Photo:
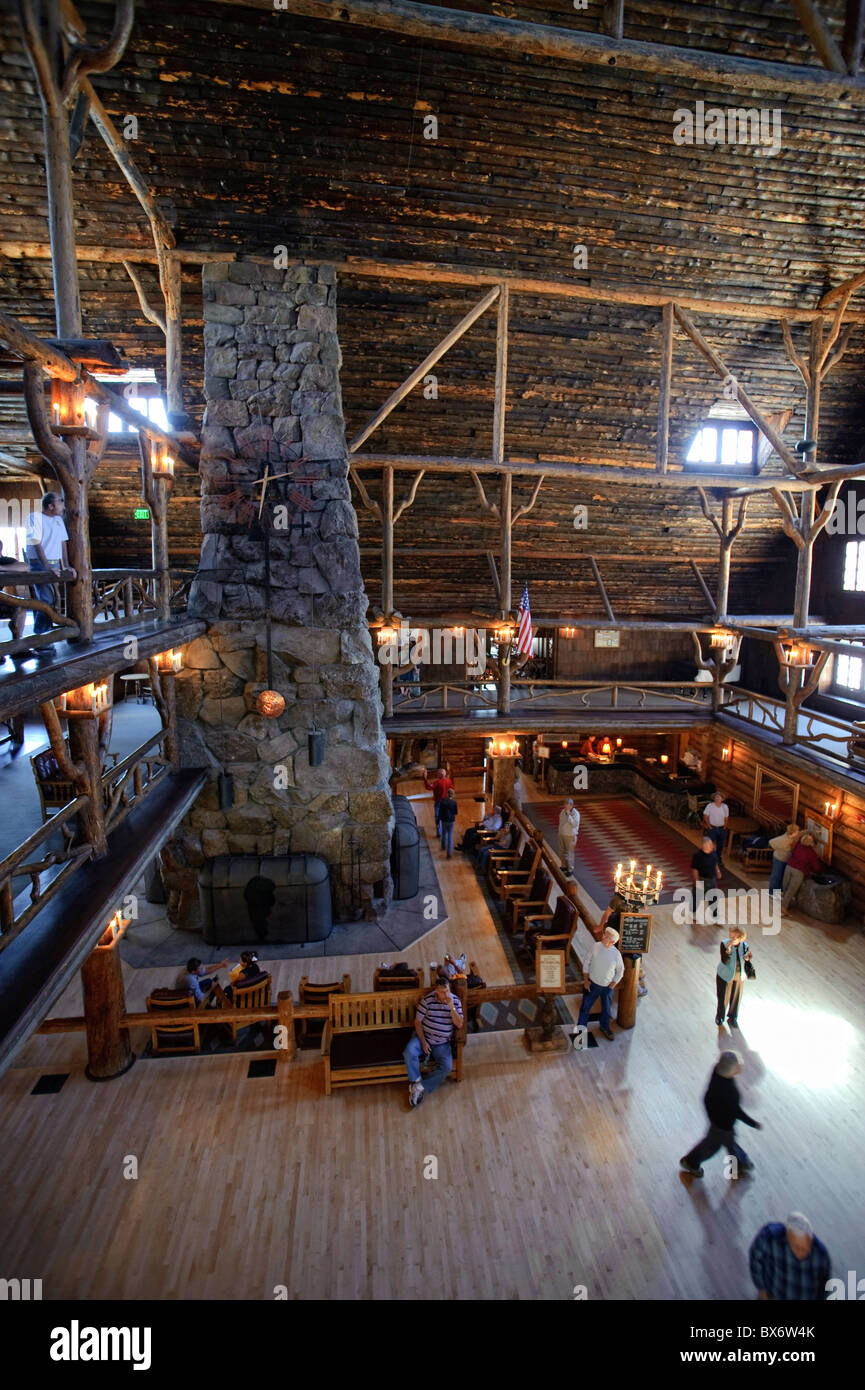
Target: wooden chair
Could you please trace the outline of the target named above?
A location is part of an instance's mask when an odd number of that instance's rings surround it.
[[[188,1024],[160,1024],[155,1021],[151,1031],[151,1051],[154,1056],[176,1053],[200,1053],[200,1026],[194,996],[183,989],[157,988],[146,1000],[147,1013],[176,1012],[188,1009],[194,1016]]]
[[[236,982],[232,987],[232,994],[230,999],[218,982],[212,989],[219,1008],[258,1009],[271,1003],[271,977],[268,972],[245,983]],[[222,1025],[230,1030],[232,1043],[236,1043],[238,1030],[244,1027],[252,1026],[236,1022],[230,1022]],[[219,1022],[218,1012],[207,1021]],[[253,1020],[254,1023],[261,1020]]]
[[[742,852],[743,866],[747,869],[756,869],[762,871],[770,871],[774,854],[770,846],[762,847],[746,846]]]
[[[508,873],[527,874],[532,868],[535,856],[535,842],[527,837],[520,851],[507,854],[503,857],[490,860],[488,877],[491,889],[496,895],[501,895],[500,891],[503,874]]]
[[[373,992],[377,993],[394,991],[401,992],[422,988],[423,983],[423,967],[409,973],[395,974],[377,967],[374,973],[373,982]]]
[[[514,896],[528,897],[535,874],[541,860],[541,844],[529,839],[520,860],[518,867],[499,870],[496,875],[496,882],[494,890],[499,897],[509,902]]]
[[[538,867],[533,880],[529,897],[514,896],[511,900],[512,911],[511,930],[515,934],[524,928],[521,924],[524,917],[529,913],[542,911],[548,907],[550,895],[552,890],[552,879],[542,862]]]
[[[559,949],[564,950],[567,964],[571,944],[579,919],[577,906],[563,894],[558,899],[553,913],[530,914],[525,918],[524,933],[524,948],[534,961],[537,949]]]
[[[47,822],[51,816],[76,798],[76,791],[73,783],[64,777],[55,753],[50,746],[33,755],[30,760],[39,795],[43,823]]]
[[[349,994],[351,990],[351,976],[345,973],[341,980],[326,984],[311,983],[306,975],[301,978],[298,991],[298,1004],[325,1005],[333,994]],[[297,1022],[297,1041],[302,1046],[308,1041],[320,1042],[324,1027],[325,1020],[300,1018]]]

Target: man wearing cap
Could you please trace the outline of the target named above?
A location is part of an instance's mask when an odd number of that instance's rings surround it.
[[[574,870],[574,853],[581,819],[573,798],[568,798],[565,803],[560,813],[558,827],[558,852],[560,857],[562,869],[566,875],[572,875]]]
[[[788,1216],[786,1223],[770,1222],[763,1226],[753,1241],[750,1251],[750,1271],[760,1299],[778,1301],[818,1301],[827,1299],[827,1284],[830,1278],[831,1262],[827,1249],[815,1235],[810,1222],[802,1213],[794,1212]]]
[[[742,1148],[735,1142],[734,1129],[737,1118],[757,1130],[762,1126],[741,1108],[739,1092],[734,1078],[741,1069],[741,1059],[736,1051],[724,1051],[714,1069],[704,1099],[704,1104],[709,1120],[709,1128],[704,1137],[690,1152],[680,1159],[680,1166],[693,1177],[703,1177],[702,1161],[714,1155],[722,1146],[737,1159],[739,1172],[748,1173],[755,1167]]]
[[[610,1028],[611,1014],[610,1009],[614,986],[622,979],[624,968],[622,957],[616,946],[620,935],[613,928],[607,927],[599,941],[595,943],[586,960],[583,973],[584,991],[577,1025],[582,1028],[587,1025],[591,1009],[596,999],[601,998],[600,1032],[611,1042],[615,1038]]]

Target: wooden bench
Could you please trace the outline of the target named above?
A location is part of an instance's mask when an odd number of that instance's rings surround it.
[[[417,1005],[430,990],[417,989],[409,991],[330,996],[330,1016],[325,1024],[321,1048],[325,1067],[325,1094],[330,1095],[333,1089],[356,1085],[368,1085],[394,1081],[408,1082],[403,1052],[414,1031],[414,1022]],[[465,1038],[464,1026],[454,1037],[454,1065],[449,1079],[462,1080],[462,1054]]]

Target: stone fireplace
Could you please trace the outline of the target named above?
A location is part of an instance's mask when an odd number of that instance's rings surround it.
[[[181,850],[193,868],[219,855],[317,853],[330,865],[336,917],[363,907],[368,916],[391,897],[389,853],[393,817],[377,668],[366,620],[367,601],[360,571],[356,517],[350,493],[339,377],[335,271],[328,265],[276,268],[246,262],[207,265],[203,271],[206,409],[201,452],[203,545],[188,611],[208,621],[207,633],[187,648],[176,688],[183,763],[210,767],[213,777],[182,828]],[[272,686],[287,702],[279,718],[265,718],[256,708],[257,697],[267,688],[268,568]],[[307,734],[315,727],[326,731],[322,764],[310,766]],[[233,804],[220,806],[218,774],[233,777]],[[295,474],[268,483],[259,520],[262,475],[285,475],[299,459]]]

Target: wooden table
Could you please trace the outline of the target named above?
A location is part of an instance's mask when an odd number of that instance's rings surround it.
[[[120,675],[120,679],[124,683],[124,698],[128,698],[128,683],[134,683],[135,694],[139,703],[144,703],[146,693],[150,691],[149,677],[146,673],[138,673],[124,674]],[[142,685],[147,688],[142,690]]]
[[[728,817],[726,828],[725,853],[730,855],[734,838],[741,835],[759,831],[762,827],[753,817],[746,815]]]

